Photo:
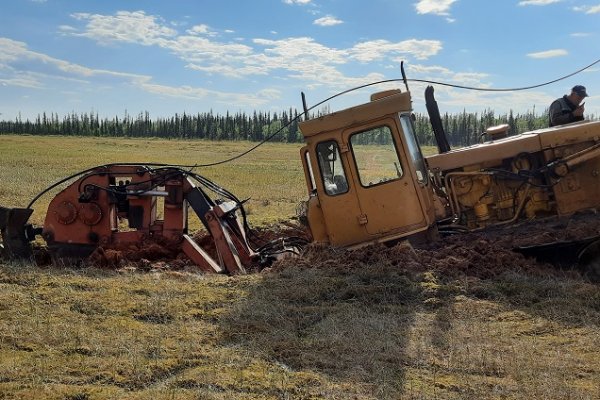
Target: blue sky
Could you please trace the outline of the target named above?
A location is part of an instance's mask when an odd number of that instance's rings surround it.
[[[152,117],[210,111],[221,113],[258,110],[275,112],[301,107],[300,91],[305,91],[309,106],[344,89],[379,80],[400,78],[400,62],[404,60],[408,78],[435,80],[470,86],[500,88],[530,86],[559,78],[600,59],[600,0],[365,0],[219,0],[78,1],[72,0],[3,0],[0,16],[0,119],[33,118],[39,113],[93,112],[110,117],[149,111]],[[600,63],[578,75],[542,88],[510,93],[487,93],[435,87],[440,110],[479,112],[489,107],[497,113],[543,111],[554,98],[564,95],[575,83],[587,86],[586,113],[600,114]],[[332,111],[367,100],[369,93],[402,85],[382,85],[333,100],[329,105]],[[423,112],[423,84],[410,84],[415,110]]]

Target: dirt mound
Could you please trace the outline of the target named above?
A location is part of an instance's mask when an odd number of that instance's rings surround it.
[[[532,221],[525,221],[515,225],[508,225],[489,229],[481,234],[503,246],[508,248],[539,245],[556,242],[562,242],[594,237],[600,235],[600,214],[593,212],[586,212],[570,216],[560,217],[553,217]]]
[[[331,268],[342,270],[365,268],[375,265],[392,265],[408,272],[436,271],[441,275],[450,277],[471,276],[484,279],[494,277],[509,271],[517,271],[537,275],[553,275],[578,274],[570,264],[567,269],[558,269],[546,262],[527,257],[514,250],[521,247],[533,246],[584,239],[600,235],[600,219],[596,213],[586,213],[562,218],[555,217],[536,221],[526,221],[517,225],[508,225],[475,232],[447,236],[437,241],[414,248],[406,242],[390,247],[381,244],[364,247],[356,250],[348,251],[312,245],[305,252],[304,256],[299,260],[292,259],[279,262],[272,268],[278,270],[294,266],[302,268]]]
[[[139,270],[144,271],[169,269],[170,270],[180,270],[187,269],[198,272],[198,267],[194,265],[183,252],[181,248],[181,242],[156,239],[150,239],[138,244],[116,245],[98,247],[85,261],[86,265],[102,268],[117,269]],[[250,233],[248,238],[254,249],[266,246],[283,238],[298,238],[309,242],[309,235],[307,229],[292,223],[254,229]],[[212,236],[205,232],[200,232],[193,236],[193,240],[201,247],[215,260],[219,259]],[[247,270],[256,271],[262,269],[257,261],[257,265],[248,267]]]
[[[285,259],[276,263],[273,267],[274,271],[292,267],[337,269],[346,272],[354,269],[369,268],[376,266],[392,266],[407,272],[420,272],[433,271],[448,277],[472,276],[484,279],[494,277],[509,271],[517,271],[543,275],[556,273],[554,269],[550,266],[525,257],[508,249],[472,234],[467,240],[445,243],[429,249],[414,248],[405,241],[391,247],[381,244],[373,245],[355,250],[338,250],[320,246],[310,246],[301,259]]]
[[[176,270],[181,270],[194,264],[182,253],[180,243],[156,240],[148,240],[138,244],[129,244],[122,246],[100,247],[95,250],[85,261],[86,264],[101,268],[122,269],[133,269],[146,271],[167,269]]]
[[[527,221],[520,224],[494,228],[483,231],[447,236],[436,242],[414,247],[404,241],[392,247],[381,244],[373,245],[354,250],[345,250],[312,244],[304,248],[303,256],[299,258],[286,258],[276,262],[268,270],[280,270],[291,267],[308,268],[325,268],[343,271],[348,271],[380,265],[396,267],[400,270],[416,272],[435,271],[448,277],[469,276],[490,278],[511,270],[537,274],[554,274],[556,270],[544,262],[538,262],[514,251],[518,247],[544,244],[598,236],[600,232],[600,218],[595,214],[583,214],[565,218],[552,218],[536,221]],[[117,269],[124,268],[144,271],[162,269],[198,271],[197,267],[182,253],[180,243],[155,240],[121,247],[99,248],[87,259],[89,264],[99,267]],[[298,238],[309,241],[310,237],[306,229],[296,224],[285,224],[252,230],[249,238],[255,249],[264,248],[284,238]],[[206,233],[199,233],[193,239],[214,258],[218,258],[212,237]],[[258,264],[247,269],[253,271],[262,270],[264,266]]]

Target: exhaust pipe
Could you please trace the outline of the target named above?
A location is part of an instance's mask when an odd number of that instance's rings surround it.
[[[434,89],[432,86],[428,86],[425,91],[425,96],[426,106],[429,116],[438,149],[439,153],[443,153],[447,152],[451,150],[447,137],[443,127],[439,110],[437,103],[434,97]]]

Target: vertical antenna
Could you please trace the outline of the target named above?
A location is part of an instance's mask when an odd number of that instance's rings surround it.
[[[407,91],[409,91],[409,88],[407,82],[406,74],[404,68],[404,61],[401,61],[401,72],[404,83]]]
[[[308,110],[306,102],[306,98],[304,92],[301,92],[302,102],[304,112],[305,116],[305,121],[309,119]]]

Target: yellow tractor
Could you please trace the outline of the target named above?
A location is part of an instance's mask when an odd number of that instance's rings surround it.
[[[306,203],[306,217],[314,242],[351,248],[379,242],[394,242],[401,238],[417,242],[436,240],[441,234],[474,231],[490,231],[495,228],[529,224],[535,229],[535,222],[570,216],[584,211],[593,212],[585,218],[596,218],[593,213],[600,205],[600,122],[582,122],[529,132],[514,136],[507,136],[508,125],[489,128],[485,133],[489,141],[463,148],[450,149],[433,94],[433,88],[427,87],[425,98],[438,147],[439,153],[424,158],[415,134],[410,91],[391,90],[374,94],[368,103],[302,122],[300,128],[307,144],[300,150],[309,197]],[[552,249],[568,249],[574,258],[584,260],[591,277],[600,273],[595,262],[596,234],[572,239],[567,243],[538,243],[516,249],[526,254],[552,256]],[[510,230],[504,229],[503,234],[510,235]]]

